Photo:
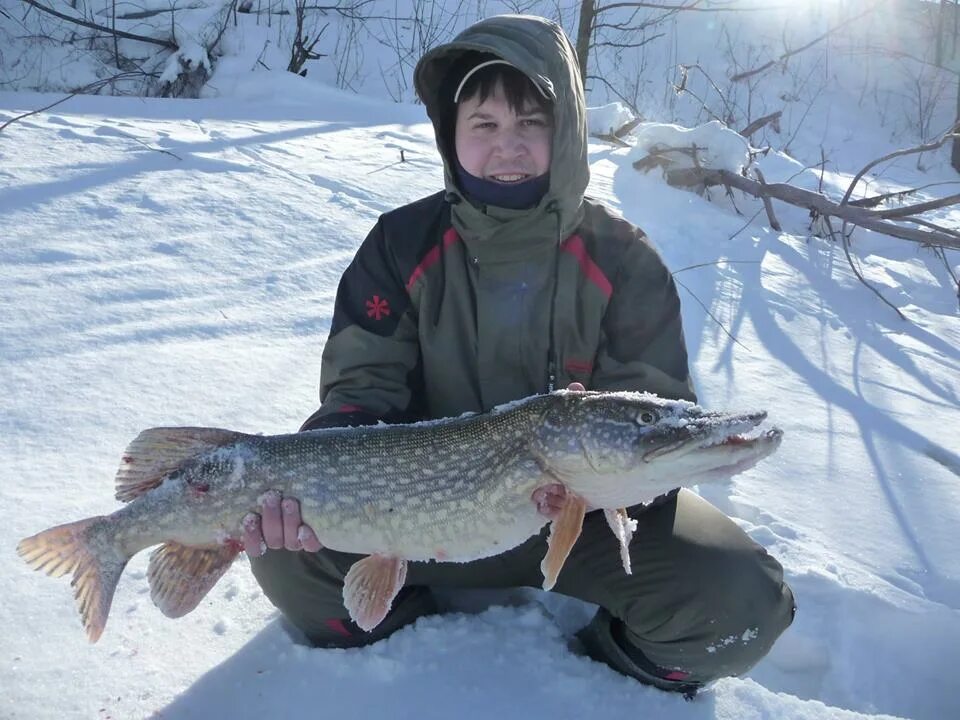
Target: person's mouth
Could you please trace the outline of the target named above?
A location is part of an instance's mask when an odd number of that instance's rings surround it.
[[[492,174],[488,176],[489,179],[499,183],[507,184],[511,184],[523,182],[531,177],[529,174],[521,173],[501,173],[499,174]]]

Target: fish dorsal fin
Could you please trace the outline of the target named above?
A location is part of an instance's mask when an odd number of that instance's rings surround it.
[[[192,547],[169,541],[154,551],[150,557],[147,574],[153,602],[167,617],[174,618],[181,617],[193,610],[228,569],[239,552],[239,545],[232,543],[214,546]]]
[[[626,574],[632,574],[631,561],[629,550],[629,545],[637,526],[637,521],[629,517],[625,508],[605,509],[604,512],[607,522],[618,541],[620,546],[621,560]]]
[[[160,485],[166,476],[175,470],[185,461],[210,450],[227,445],[245,437],[244,433],[214,428],[178,427],[158,427],[142,431],[126,448],[115,480],[116,500],[128,502]]]
[[[344,603],[353,621],[364,631],[370,632],[380,623],[390,610],[393,601],[405,581],[407,570],[407,561],[401,558],[381,555],[372,555],[358,561],[351,566],[344,579],[343,595]]]
[[[572,492],[568,489],[564,503],[559,515],[550,524],[550,531],[548,539],[548,550],[541,563],[541,570],[544,576],[543,589],[550,590],[555,584],[558,576],[569,554],[580,535],[587,506],[586,500]]]

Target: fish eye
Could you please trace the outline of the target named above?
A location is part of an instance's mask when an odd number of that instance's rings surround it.
[[[636,422],[641,425],[649,425],[655,423],[658,418],[655,412],[648,410],[644,410],[639,413],[636,418]]]

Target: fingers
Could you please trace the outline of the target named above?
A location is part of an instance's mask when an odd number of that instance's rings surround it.
[[[309,552],[317,552],[323,547],[316,535],[310,526],[305,524],[301,524],[298,530],[298,538],[303,550]]]
[[[535,504],[539,513],[551,520],[555,519],[559,514],[563,507],[566,500],[566,487],[558,482],[536,488],[530,498]]]
[[[261,526],[264,539],[268,548],[273,549],[279,549],[284,547],[284,529],[281,514],[281,494],[273,489],[264,493],[261,497]]]
[[[283,531],[283,545],[287,550],[296,551],[302,549],[302,545],[298,536],[298,532],[301,525],[301,519],[299,503],[295,498],[284,498],[281,502]]]
[[[262,534],[260,516],[255,513],[248,513],[243,519],[241,523],[242,532],[241,539],[244,548],[248,555],[252,557],[259,557],[265,553],[267,547]]]
[[[241,539],[248,554],[252,557],[258,557],[264,554],[268,548],[276,550],[283,549],[294,551],[305,550],[313,553],[323,548],[312,527],[302,522],[299,502],[294,498],[282,498],[281,493],[275,490],[269,490],[260,497],[261,514],[250,513],[244,517],[241,523]]]

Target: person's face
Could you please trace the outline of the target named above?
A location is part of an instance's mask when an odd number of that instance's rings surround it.
[[[476,177],[505,184],[521,182],[546,173],[550,168],[552,136],[553,132],[551,118],[531,100],[518,115],[509,105],[502,87],[498,82],[491,94],[481,103],[479,93],[458,103],[455,134],[455,147],[458,159],[465,170]]]

